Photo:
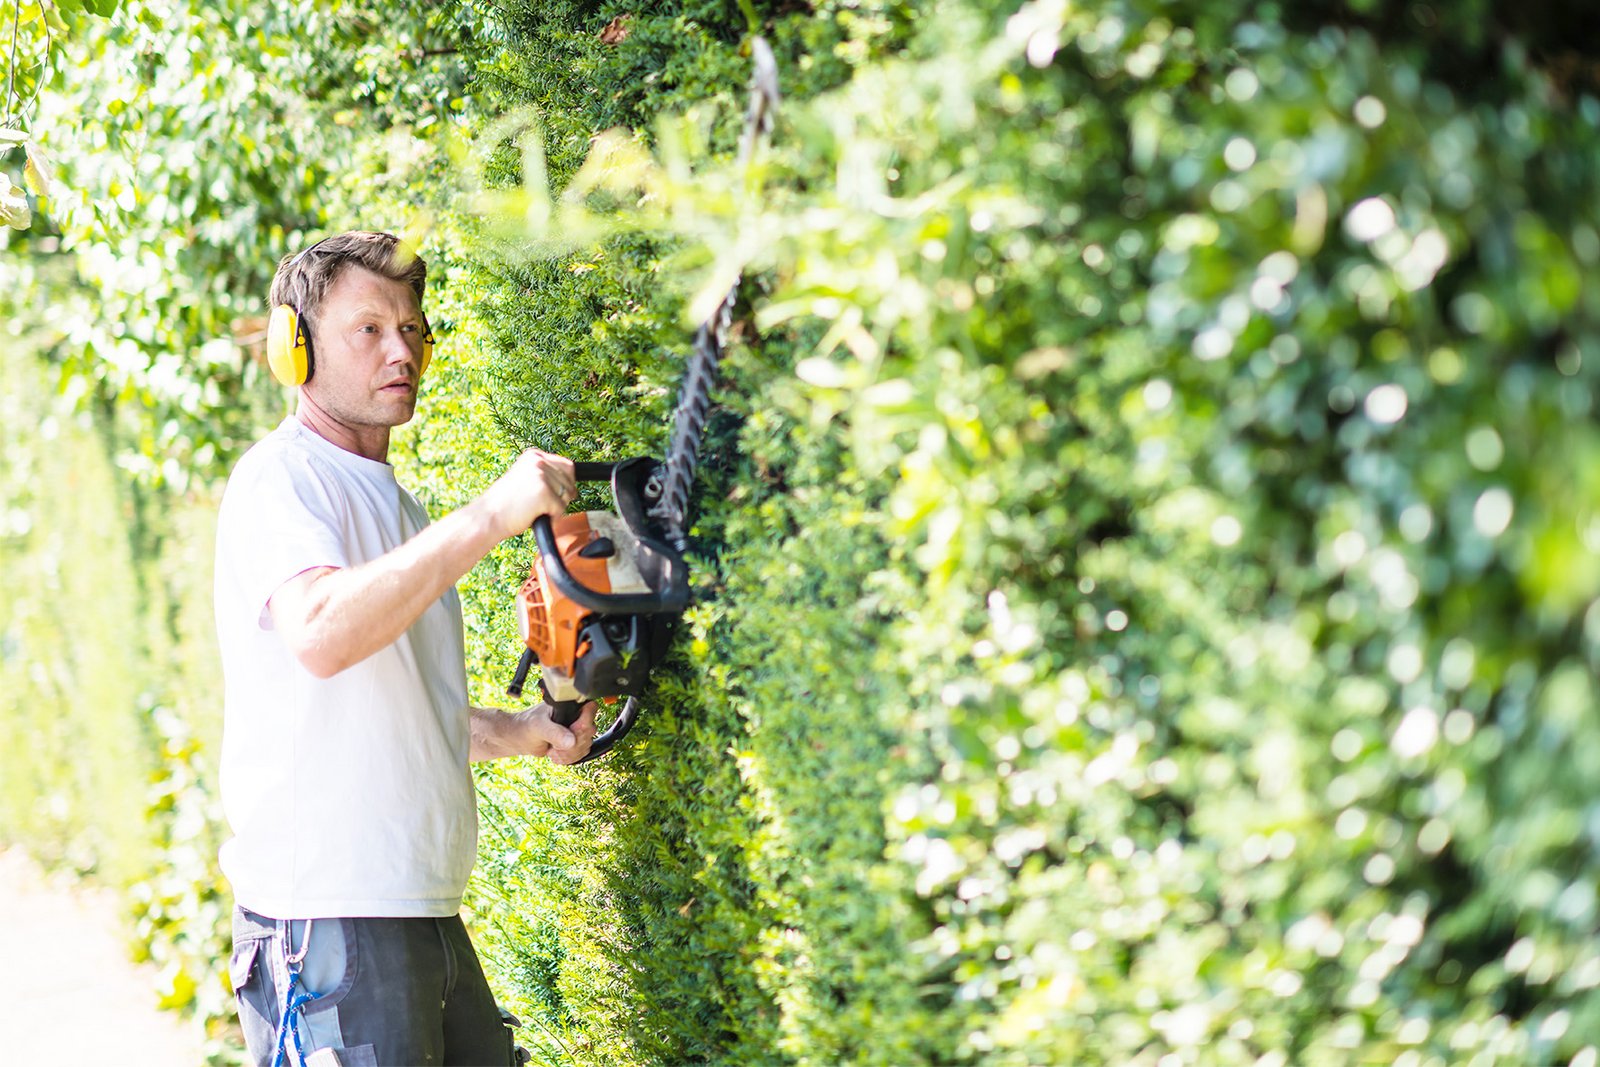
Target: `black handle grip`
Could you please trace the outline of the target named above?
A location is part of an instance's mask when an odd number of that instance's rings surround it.
[[[587,754],[573,766],[605,756],[631,730],[637,718],[638,710],[635,698],[629,696],[613,722],[604,732],[595,737]],[[561,701],[550,700],[547,688],[541,680],[541,693],[551,708],[551,719],[558,724],[569,727],[579,719],[584,701],[579,700]]]
[[[635,698],[628,697],[618,715],[609,728],[595,738],[588,753],[573,766],[605,756],[631,729],[636,721],[638,710]],[[570,725],[570,722],[563,722],[553,714],[553,718],[564,725]],[[572,721],[576,721],[577,715],[575,710]]]
[[[551,718],[556,724],[569,727],[577,721],[581,714],[582,702],[575,700],[569,701],[550,701],[548,705],[552,708]]]
[[[574,463],[575,473],[575,479],[580,482],[610,482],[617,463],[606,461],[578,461]]]

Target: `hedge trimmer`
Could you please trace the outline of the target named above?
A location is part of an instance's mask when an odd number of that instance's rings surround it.
[[[722,301],[697,330],[680,391],[666,460],[642,457],[616,462],[576,462],[577,482],[609,481],[614,509],[538,518],[532,527],[539,554],[518,593],[518,622],[526,645],[507,694],[519,698],[535,659],[540,665],[540,690],[558,724],[575,723],[585,701],[627,698],[612,724],[595,739],[585,761],[604,755],[632,729],[650,672],[666,655],[673,627],[689,601],[687,515],[710,399],[739,284],[737,277]],[[748,166],[760,138],[769,134],[779,97],[775,59],[764,38],[752,39],[753,72],[750,101],[739,151],[740,171]]]

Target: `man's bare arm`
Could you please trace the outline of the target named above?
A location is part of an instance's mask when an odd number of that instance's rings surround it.
[[[569,729],[553,722],[548,705],[539,704],[519,712],[511,712],[496,708],[472,707],[470,721],[471,739],[469,759],[474,762],[517,755],[550,756],[553,762],[566,763],[575,762],[586,754],[595,735],[594,720],[595,704],[586,705],[579,720]]]
[[[475,502],[433,524],[396,549],[369,563],[346,569],[322,567],[303,572],[280,587],[268,603],[273,622],[289,648],[306,669],[318,677],[328,678],[391,644],[498,541]]]
[[[574,496],[575,484],[570,460],[529,449],[491,488],[466,506],[432,524],[399,547],[373,561],[351,568],[315,567],[290,579],[273,594],[268,606],[274,624],[295,657],[313,674],[326,679],[396,641],[415,620],[497,543],[526,529],[539,514],[559,515]]]

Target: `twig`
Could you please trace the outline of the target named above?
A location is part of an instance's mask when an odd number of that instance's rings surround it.
[[[28,103],[30,105],[37,104],[42,95],[41,88],[48,80],[52,55],[53,39],[51,35],[48,20],[41,17],[41,24],[45,38],[45,52],[39,67],[40,74],[36,83],[36,91],[33,97]],[[25,112],[27,104],[19,109],[19,124],[27,119]],[[55,6],[50,0],[41,0],[41,4],[47,4],[54,10]]]
[[[20,9],[20,0],[15,0],[13,7],[13,30],[11,46],[8,88],[6,111],[6,126],[12,125],[12,101],[15,95],[16,63],[16,54]]]

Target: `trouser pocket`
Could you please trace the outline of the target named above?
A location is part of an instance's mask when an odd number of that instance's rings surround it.
[[[507,1046],[507,1063],[514,1067],[522,1067],[530,1062],[532,1056],[527,1050],[516,1043],[515,1029],[522,1025],[521,1021],[505,1008],[497,1006],[498,1013],[505,1031]]]
[[[236,940],[230,957],[229,976],[247,1046],[252,1050],[270,1049],[274,1043],[278,1021],[277,997],[266,955],[273,943],[269,936]],[[270,1051],[267,1059],[262,1059],[259,1051],[255,1051],[255,1061],[264,1066],[270,1062]]]

